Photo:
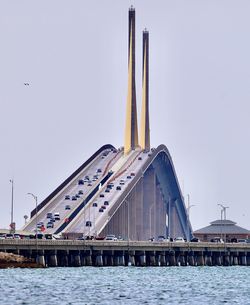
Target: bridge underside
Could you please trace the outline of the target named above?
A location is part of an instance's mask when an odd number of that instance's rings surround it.
[[[175,172],[171,158],[166,147],[161,145],[154,154],[153,160],[143,169],[136,176],[135,182],[125,196],[121,195],[121,199],[109,213],[109,221],[102,231],[101,235],[113,234],[135,240],[144,240],[161,235],[173,237],[181,236],[189,239],[192,235],[192,229],[188,219],[184,202]]]

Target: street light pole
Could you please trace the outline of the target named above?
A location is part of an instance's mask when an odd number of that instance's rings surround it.
[[[38,199],[37,201],[37,196],[36,196],[32,193],[27,193],[27,194],[32,196],[35,200],[36,208],[36,216],[35,220],[36,226],[36,262],[38,262],[38,238],[37,234],[38,236],[38,232],[37,223],[38,223],[37,220],[38,219],[37,216],[38,218],[37,211],[38,213],[37,207],[37,203]]]
[[[11,234],[13,231],[13,233],[15,232],[15,228],[13,227],[14,225],[14,180],[12,179],[9,180],[11,184],[11,217],[10,228]]]
[[[186,220],[187,226],[186,228],[187,232],[187,241],[190,241],[190,232],[189,228],[190,218],[190,209],[195,206],[194,204],[190,205],[190,196],[191,195],[187,194],[188,203],[187,212],[187,222]]]

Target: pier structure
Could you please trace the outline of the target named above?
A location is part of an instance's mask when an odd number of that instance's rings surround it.
[[[42,265],[49,267],[55,267],[59,266],[64,267],[72,266],[76,267],[85,266],[136,266],[140,267],[149,266],[237,266],[250,266],[250,244],[239,244],[191,243],[163,242],[158,242],[142,241],[138,242],[120,241],[86,241],[58,240],[54,241],[42,240],[0,240],[0,252],[8,252],[22,255],[28,258],[32,258]]]

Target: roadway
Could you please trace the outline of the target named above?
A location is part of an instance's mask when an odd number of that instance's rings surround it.
[[[111,169],[115,173],[108,180],[99,190],[93,198],[81,211],[75,218],[67,227],[64,231],[64,233],[83,233],[83,235],[98,235],[109,221],[109,211],[115,204],[123,192],[125,192],[128,187],[133,181],[134,178],[137,173],[149,158],[148,153],[142,151],[138,149],[125,156],[122,156]],[[107,190],[107,184],[113,183],[112,189],[109,189],[109,193],[104,191]],[[103,206],[107,207],[101,212],[98,210]],[[86,226],[86,222],[90,221],[92,226]],[[103,204],[106,201],[108,201],[108,205]],[[122,190],[117,190],[118,185]]]
[[[44,229],[43,233],[54,233],[70,216],[74,212],[93,189],[97,187],[100,182],[119,157],[123,154],[121,151],[117,151],[113,152],[111,149],[105,149],[91,162],[58,193],[41,209],[38,211],[37,216],[35,215],[31,218],[29,222],[25,225],[23,229],[27,231],[36,231],[36,223],[42,222],[44,225]],[[58,212],[60,216],[60,220],[55,220],[53,228],[47,228],[47,224],[49,220],[47,217],[47,213],[52,213],[53,217]],[[79,185],[78,183],[80,179],[84,180],[84,184]],[[68,205],[70,209],[65,209],[66,205]],[[65,199],[65,196],[69,196],[70,199]],[[75,196],[76,195],[79,197],[72,200]],[[85,179],[88,175],[89,180]],[[79,190],[82,194],[79,194]]]

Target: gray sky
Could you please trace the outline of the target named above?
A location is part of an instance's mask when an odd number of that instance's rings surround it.
[[[141,92],[142,30],[146,26],[150,33],[150,117],[152,146],[155,147],[162,143],[168,147],[172,156],[180,183],[195,205],[191,210],[191,221],[195,230],[220,217],[218,202],[229,206],[228,217],[250,230],[249,192],[250,154],[249,136],[250,88],[250,1],[215,0],[199,1],[141,1],[108,0],[104,1],[63,1],[0,0],[0,6],[0,107],[1,111],[0,130],[1,147],[0,170],[1,209],[0,218],[0,227],[8,227],[10,220],[11,186],[8,180],[13,177],[15,181],[15,220],[19,228],[24,223],[23,215],[29,214],[34,205],[34,200],[25,194],[32,191],[41,201],[103,144],[110,143],[118,147],[123,146],[127,82],[127,38],[128,34],[127,11],[131,4],[135,5],[137,38],[136,52],[136,72],[138,112],[141,105]],[[23,86],[28,81],[31,86]]]

